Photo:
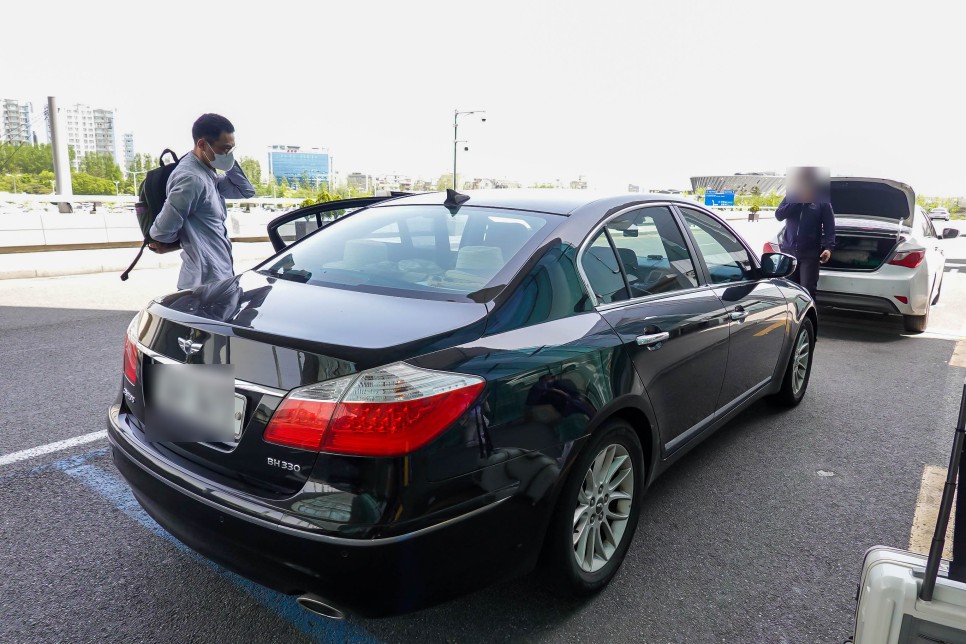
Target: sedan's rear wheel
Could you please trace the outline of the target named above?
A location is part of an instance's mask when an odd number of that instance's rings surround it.
[[[553,589],[570,594],[585,595],[603,588],[611,579],[621,565],[634,534],[639,515],[644,475],[643,455],[639,439],[631,427],[622,421],[613,421],[596,433],[574,463],[560,496],[557,509],[550,525],[545,554],[547,572],[554,582]]]
[[[929,310],[927,307],[927,314],[922,316],[908,315],[903,316],[905,330],[910,333],[921,333],[925,331],[928,325],[929,314]]]

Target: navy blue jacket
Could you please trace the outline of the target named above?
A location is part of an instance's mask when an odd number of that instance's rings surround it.
[[[780,246],[783,251],[799,251],[820,253],[824,249],[832,250],[835,244],[835,228],[834,213],[830,203],[791,203],[784,199],[775,212],[776,220],[785,222],[785,227],[780,240]]]

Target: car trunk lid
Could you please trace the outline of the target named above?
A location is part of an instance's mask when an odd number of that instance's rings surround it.
[[[897,246],[901,243],[913,220],[915,205],[915,194],[910,186],[893,180],[861,178],[833,178],[830,183],[831,201],[836,223],[836,245],[830,261],[822,266],[823,270],[837,270],[870,272],[878,269],[893,255]]]
[[[886,223],[896,222],[906,226],[912,226],[916,197],[912,188],[906,184],[894,180],[863,178],[843,178],[830,179],[830,198],[837,222],[840,217],[876,220]]]
[[[379,295],[289,282],[249,272],[227,281],[168,296],[150,305],[141,316],[136,336],[142,351],[142,373],[135,403],[128,403],[138,426],[144,429],[145,404],[150,405],[151,364],[228,364],[234,368],[235,392],[246,399],[241,438],[232,443],[154,443],[177,465],[229,486],[262,496],[287,496],[302,488],[316,460],[314,452],[270,444],[262,439],[265,427],[288,389],[344,376],[363,370],[480,338],[487,312],[484,304],[446,302]],[[182,346],[193,346],[197,351],[187,356]]]

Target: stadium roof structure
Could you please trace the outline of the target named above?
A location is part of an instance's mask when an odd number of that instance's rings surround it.
[[[772,173],[744,173],[742,174],[711,176],[699,176],[691,177],[692,190],[697,191],[701,189],[717,191],[733,190],[738,194],[750,194],[756,185],[762,195],[771,194],[785,195],[785,176]]]

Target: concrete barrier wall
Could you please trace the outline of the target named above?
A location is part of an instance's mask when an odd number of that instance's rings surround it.
[[[135,214],[131,213],[78,213],[70,214],[48,213],[24,213],[0,214],[0,250],[28,247],[57,246],[102,245],[141,242],[143,238]],[[250,213],[240,212],[230,212],[226,224],[230,237],[234,239],[267,238],[267,224],[280,213],[253,208]]]
[[[58,248],[90,246],[94,247],[124,244],[136,244],[142,242],[142,236],[134,213],[118,213],[114,212],[61,214],[57,213],[0,213],[0,253],[23,249],[42,250],[46,246]],[[267,224],[281,213],[252,207],[251,212],[231,211],[226,225],[231,239],[267,239]],[[714,208],[726,219],[746,218],[747,214],[742,208]],[[758,218],[772,216],[764,207]]]

